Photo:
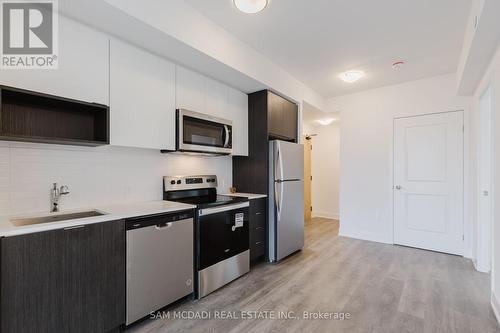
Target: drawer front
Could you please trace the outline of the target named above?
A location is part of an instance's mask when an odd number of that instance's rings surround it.
[[[264,255],[265,254],[266,246],[265,241],[257,241],[250,244],[250,256],[251,260],[253,260]]]
[[[264,227],[258,227],[250,230],[250,242],[251,244],[257,241],[265,241],[266,236],[266,232]]]
[[[254,228],[250,230],[250,254],[251,260],[255,259],[265,254],[266,244],[266,231],[264,226],[259,226],[261,227]]]
[[[266,223],[266,215],[264,214],[251,214],[250,219],[250,228],[254,229],[258,227],[266,228],[265,227]]]
[[[261,198],[263,199],[250,200],[250,228],[265,227],[266,223],[266,211],[267,213],[266,206],[266,198]]]
[[[264,215],[265,217],[266,212],[266,208],[267,198],[262,198],[258,199],[250,200],[250,214],[253,215]]]

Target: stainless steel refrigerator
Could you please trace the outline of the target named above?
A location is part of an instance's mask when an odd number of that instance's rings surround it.
[[[278,261],[295,252],[303,248],[304,243],[304,145],[277,140],[268,142],[270,146],[269,167],[269,210],[268,239],[268,255],[269,261],[273,262]]]

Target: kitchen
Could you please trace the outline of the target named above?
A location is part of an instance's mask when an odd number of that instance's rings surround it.
[[[56,70],[23,71],[3,70],[0,84],[1,102],[0,162],[2,195],[0,199],[1,273],[1,332],[62,331],[101,332],[118,331],[181,299],[192,300],[204,297],[250,271],[252,265],[264,261],[275,261],[303,248],[303,218],[282,217],[296,222],[298,227],[274,231],[275,223],[268,224],[268,193],[277,179],[277,193],[288,193],[285,175],[268,173],[290,170],[280,164],[260,170],[258,174],[244,175],[263,159],[274,161],[273,151],[282,151],[278,161],[294,156],[301,163],[302,147],[290,151],[298,140],[298,105],[266,89],[249,95],[235,88],[59,14],[59,64]],[[273,244],[291,236],[296,237],[291,247],[281,249]],[[297,167],[292,178],[299,186],[303,172]],[[290,205],[290,199],[275,199],[281,205]],[[282,207],[279,214],[293,214],[288,207]],[[254,117],[249,117],[249,108],[259,108]],[[270,139],[286,140],[269,146]],[[30,310],[29,320],[19,316]],[[233,186],[241,193],[229,193]],[[260,184],[262,188],[254,191],[254,184]],[[270,105],[262,106],[262,100],[268,100]],[[79,63],[88,63],[83,71]],[[260,127],[268,122],[269,130]],[[244,179],[253,176],[251,184]]]
[[[500,285],[495,269],[499,264],[494,175],[498,158],[494,133],[500,126],[493,116],[498,109],[495,97],[500,95],[499,2],[495,0],[388,1],[171,0],[2,0],[0,83],[0,332],[275,332],[288,331],[425,332],[499,332],[500,303],[494,294]]]

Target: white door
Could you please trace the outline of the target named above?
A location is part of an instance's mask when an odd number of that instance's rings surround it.
[[[480,99],[480,124],[478,142],[478,199],[478,224],[477,231],[478,235],[477,260],[476,267],[479,271],[486,272],[490,272],[491,250],[491,222],[492,216],[491,195],[491,174],[492,170],[491,165],[492,161],[491,156],[492,145],[491,140],[491,107],[490,90],[488,89]]]
[[[394,119],[394,243],[402,245],[461,255],[463,250],[463,115],[461,111]]]

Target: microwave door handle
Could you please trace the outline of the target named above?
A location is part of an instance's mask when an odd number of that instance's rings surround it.
[[[229,140],[229,135],[230,135],[228,126],[226,125],[224,125],[224,133],[225,131],[224,139],[225,137],[224,142],[224,148],[228,148]]]

